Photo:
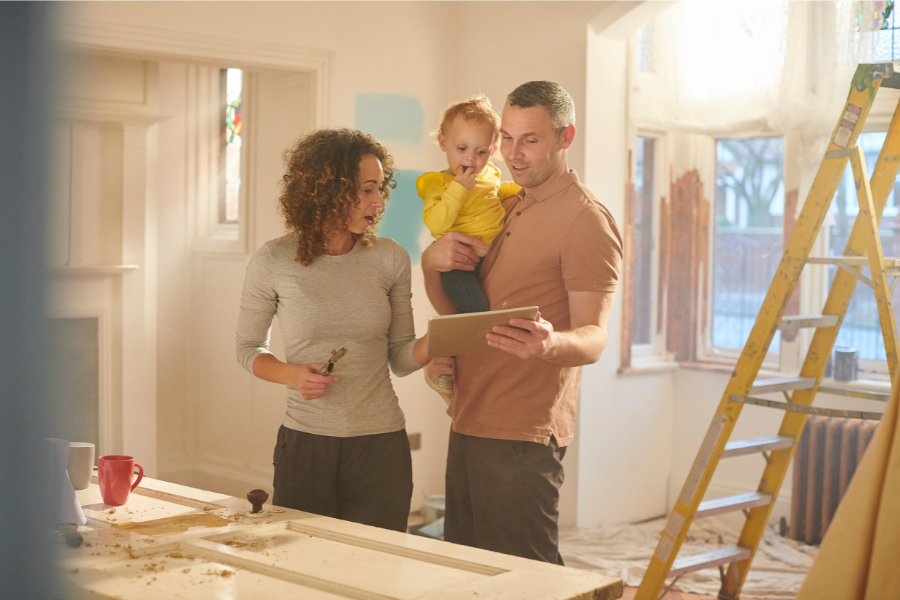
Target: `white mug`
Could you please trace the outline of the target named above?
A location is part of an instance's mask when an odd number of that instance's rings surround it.
[[[95,452],[95,444],[86,442],[70,442],[68,465],[68,473],[69,479],[75,490],[80,490],[88,488],[90,484],[93,472]]]

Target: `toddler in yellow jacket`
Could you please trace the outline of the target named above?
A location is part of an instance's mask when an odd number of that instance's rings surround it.
[[[457,231],[473,236],[480,236],[484,243],[491,244],[504,225],[505,213],[500,201],[517,193],[521,187],[512,182],[501,182],[499,170],[489,160],[497,149],[500,129],[500,119],[485,96],[480,94],[450,106],[445,111],[436,137],[441,149],[447,154],[448,168],[439,172],[428,172],[417,178],[417,190],[424,202],[423,221],[437,240],[449,231]],[[479,264],[474,271],[459,270],[442,273],[444,289],[460,313],[488,311],[489,304],[478,282]],[[481,257],[485,251],[475,249]]]

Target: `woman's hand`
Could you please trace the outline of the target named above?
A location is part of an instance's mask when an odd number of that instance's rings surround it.
[[[338,381],[337,377],[329,375],[319,375],[315,373],[322,365],[316,364],[307,364],[305,365],[290,365],[293,367],[291,377],[290,385],[296,388],[300,393],[304,400],[312,400],[323,397],[327,390],[328,384]]]
[[[425,366],[428,375],[432,381],[441,375],[447,374],[452,376],[454,374],[455,362],[455,357],[435,357]]]

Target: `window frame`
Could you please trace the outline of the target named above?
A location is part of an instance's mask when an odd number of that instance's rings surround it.
[[[246,254],[250,229],[249,196],[251,165],[254,160],[253,119],[257,85],[257,78],[254,72],[243,67],[232,67],[218,66],[205,68],[215,70],[214,75],[204,75],[203,65],[197,64],[196,69],[198,109],[194,131],[188,133],[195,136],[197,152],[194,158],[199,179],[205,179],[205,189],[195,185],[192,190],[195,230],[191,251],[203,253]],[[220,222],[222,195],[221,187],[225,185],[224,160],[224,145],[222,141],[222,110],[218,108],[220,72],[229,68],[240,68],[242,72],[242,136],[240,173],[241,183],[238,199],[238,220],[234,222]],[[215,100],[216,110],[204,110],[200,103],[207,102],[212,106]],[[204,143],[214,146],[214,150],[203,151],[198,148]],[[210,78],[209,84],[198,81],[204,77]],[[203,91],[208,94],[204,100]]]
[[[672,360],[671,354],[666,351],[665,340],[665,314],[661,311],[660,302],[665,306],[665,301],[659,297],[662,289],[660,262],[661,205],[667,196],[668,180],[668,137],[666,133],[638,127],[631,139],[633,146],[630,169],[635,175],[631,184],[637,182],[637,143],[639,138],[654,139],[653,195],[651,201],[651,247],[649,252],[650,262],[650,343],[631,343],[632,367],[649,366],[657,362],[668,362]],[[630,282],[634,290],[633,273]],[[629,331],[628,336],[632,340],[633,331]],[[629,243],[633,246],[636,240],[632,238]]]
[[[718,165],[717,144],[720,139],[748,139],[764,137],[780,137],[784,139],[786,156],[788,137],[771,131],[752,131],[732,135],[705,136],[702,145],[706,147],[708,159],[699,161],[698,169],[704,184],[704,193],[711,201],[709,220],[710,230],[708,252],[706,297],[708,309],[704,319],[698,319],[697,361],[731,365],[737,362],[744,348],[732,348],[712,345],[712,336],[714,313],[716,219],[715,200]],[[780,370],[781,358],[780,352],[773,352],[770,345],[761,368],[776,371]],[[791,180],[793,174],[788,171],[792,169],[791,162],[784,159],[782,185],[785,195],[788,189],[784,182]],[[809,293],[804,285],[801,289],[801,294]],[[785,225],[782,220],[782,233]]]

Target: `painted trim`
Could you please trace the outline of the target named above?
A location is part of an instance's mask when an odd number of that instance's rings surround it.
[[[315,87],[315,127],[327,125],[330,87],[330,72],[334,51],[289,44],[266,42],[251,42],[201,33],[188,33],[128,24],[113,24],[81,19],[72,19],[55,27],[57,37],[63,44],[87,51],[113,53],[147,59],[189,61],[218,67],[227,66],[246,69],[268,69],[301,71],[314,73]]]

